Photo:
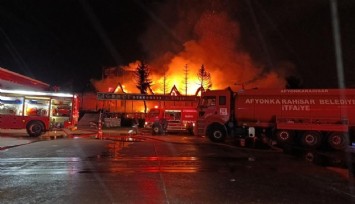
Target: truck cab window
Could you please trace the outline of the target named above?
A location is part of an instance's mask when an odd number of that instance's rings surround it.
[[[216,97],[214,96],[207,96],[203,98],[202,105],[205,106],[215,106],[216,104]]]
[[[159,116],[160,112],[160,110],[158,109],[151,109],[148,113],[148,117],[152,117],[151,118]]]
[[[226,105],[226,96],[219,96],[219,105]]]

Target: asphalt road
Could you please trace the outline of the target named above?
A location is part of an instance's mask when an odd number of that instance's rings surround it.
[[[162,203],[339,203],[355,203],[354,185],[353,178],[345,173],[346,169],[333,168],[316,165],[301,158],[271,149],[262,149],[242,148],[229,144],[213,144],[206,139],[190,136],[169,135],[165,136],[133,136],[117,137],[103,140],[77,137],[38,141],[0,151],[0,203]]]

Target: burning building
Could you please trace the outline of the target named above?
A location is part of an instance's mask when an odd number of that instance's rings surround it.
[[[285,87],[285,78],[292,66],[276,67],[267,66],[253,59],[243,46],[241,40],[242,33],[238,21],[233,17],[233,13],[224,1],[174,1],[169,1],[156,10],[147,30],[140,39],[142,46],[146,53],[145,59],[151,70],[150,75],[152,92],[156,94],[168,94],[173,88],[184,95],[195,95],[201,84],[197,76],[198,69],[203,65],[210,74],[211,78],[212,89],[219,89],[230,87],[237,89],[242,88],[281,88]],[[92,82],[98,92],[138,93],[133,74],[139,63],[138,60],[125,65],[121,65],[104,69],[102,80],[93,80]],[[128,106],[126,101],[112,101],[108,104],[101,104],[96,107],[114,107],[118,111],[142,111],[141,106],[133,103]]]

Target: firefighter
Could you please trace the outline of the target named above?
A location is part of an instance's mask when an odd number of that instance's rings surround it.
[[[165,135],[167,129],[168,123],[166,119],[164,118],[163,117],[160,121],[160,122],[162,129],[163,134]]]
[[[137,114],[134,115],[133,126],[132,127],[136,135],[137,134],[138,134],[139,121],[138,116]]]

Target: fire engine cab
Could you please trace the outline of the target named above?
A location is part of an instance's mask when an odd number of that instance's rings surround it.
[[[154,107],[148,112],[145,118],[145,126],[144,124],[145,129],[150,129],[154,135],[162,134],[166,132],[188,132],[189,134],[193,134],[194,127],[196,123],[198,115],[196,108],[190,107],[189,108],[185,107]]]

